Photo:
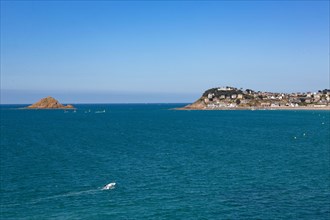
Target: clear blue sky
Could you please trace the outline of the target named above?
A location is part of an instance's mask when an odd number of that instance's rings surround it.
[[[32,103],[45,96],[51,95],[65,103],[157,102],[191,102],[198,98],[208,88],[226,85],[251,89],[283,92],[308,91],[329,88],[329,1],[201,1],[154,1],[111,2],[105,1],[1,1],[1,103]]]

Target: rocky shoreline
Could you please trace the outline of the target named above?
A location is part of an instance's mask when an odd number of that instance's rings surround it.
[[[64,105],[62,104],[57,100],[52,97],[48,96],[49,97],[43,98],[37,102],[31,105],[24,108],[22,109],[46,109],[44,110],[51,109],[63,109],[67,110],[72,109],[72,110],[77,109],[72,105]]]

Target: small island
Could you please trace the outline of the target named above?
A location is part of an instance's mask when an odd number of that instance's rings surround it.
[[[62,104],[57,100],[52,97],[48,96],[49,97],[43,98],[37,102],[31,105],[26,107],[26,109],[75,109],[74,106],[70,105],[64,105]]]
[[[250,89],[243,90],[227,86],[225,87],[219,87],[206,90],[198,100],[191,104],[177,110],[227,110],[242,109],[240,110],[248,109],[252,110],[263,109],[267,109],[271,110],[275,109],[316,110],[330,110],[330,89],[319,90],[318,92],[294,93],[280,93],[255,91]]]

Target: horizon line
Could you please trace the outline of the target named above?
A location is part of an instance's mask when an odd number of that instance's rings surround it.
[[[110,103],[112,102],[104,103],[85,103],[79,102],[75,103],[60,103],[65,105],[69,104],[76,105],[95,104],[100,104],[98,105],[107,104],[122,105],[137,104],[141,105],[156,104],[189,104],[192,102],[124,102],[122,103],[118,102]],[[0,105],[30,105],[34,103],[32,103],[0,103]]]

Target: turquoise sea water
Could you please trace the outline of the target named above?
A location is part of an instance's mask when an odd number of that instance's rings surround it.
[[[1,219],[330,219],[330,112],[324,111],[176,111],[167,109],[183,105],[151,104],[149,105],[79,105],[76,112],[70,111],[66,113],[62,110],[23,110],[11,109],[18,106],[1,106]],[[110,182],[117,182],[116,188],[102,191],[101,187]],[[94,113],[105,109],[105,113]]]

